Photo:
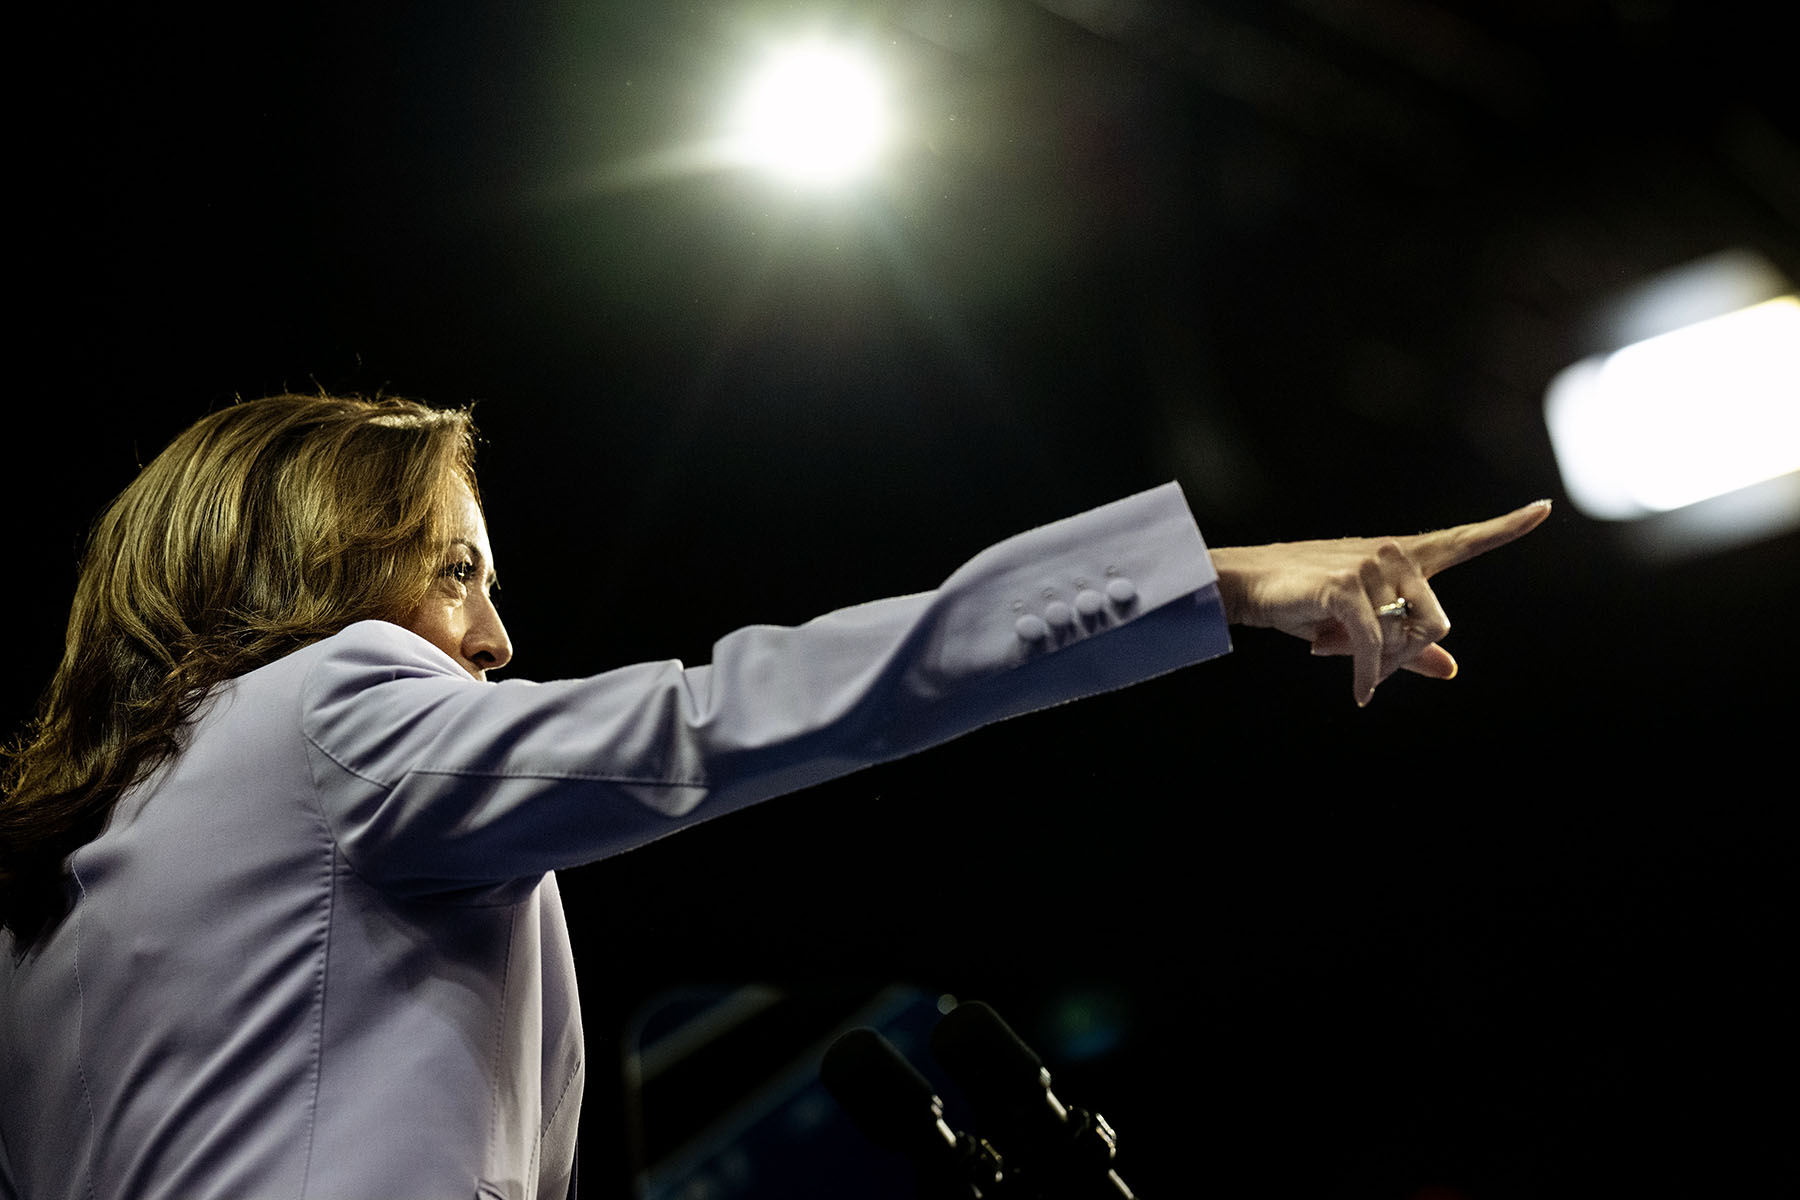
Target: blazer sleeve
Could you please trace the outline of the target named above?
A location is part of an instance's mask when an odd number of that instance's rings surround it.
[[[302,720],[318,802],[347,860],[367,879],[407,893],[457,889],[527,877],[601,858],[712,816],[926,748],[1003,718],[1134,683],[1230,650],[1214,569],[1179,487],[1172,483],[1008,539],[976,555],[935,590],[841,609],[796,627],[752,626],[718,640],[708,666],[654,661],[564,682],[479,684],[427,641],[395,625],[364,621],[325,643],[301,690]]]

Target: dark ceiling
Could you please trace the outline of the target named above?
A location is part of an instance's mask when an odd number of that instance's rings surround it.
[[[232,396],[320,386],[478,405],[486,495],[520,675],[552,678],[652,656],[704,661],[717,633],[933,584],[972,552],[1008,533],[1176,477],[1213,544],[1418,530],[1563,495],[1540,419],[1545,383],[1592,347],[1587,319],[1622,288],[1710,253],[1748,247],[1800,279],[1800,141],[1781,6],[1737,0],[1121,0],[641,3],[197,5],[70,9],[16,49],[43,64],[36,157],[14,165],[30,213],[18,412],[27,448],[5,492],[36,584],[7,603],[24,641],[8,716],[20,720],[55,662],[80,530],[176,429]],[[1447,685],[1402,678],[1358,712],[1343,667],[1251,633],[1224,662],[988,732],[566,876],[597,1061],[605,1063],[632,1007],[670,983],[774,981],[795,990],[889,979],[1008,1001],[1023,1025],[1078,986],[1111,995],[1135,1036],[1084,1079],[1137,1120],[1144,1192],[1243,1186],[1332,1194],[1509,1196],[1712,1190],[1761,1180],[1775,1132],[1754,1085],[1770,1062],[1790,806],[1797,536],[1652,565],[1567,503],[1527,542],[1442,577],[1463,677]],[[657,175],[638,166],[708,135],[739,65],[764,33],[818,21],[872,42],[896,72],[910,135],[863,194],[826,202],[733,171]],[[624,1159],[607,1069],[589,1090],[593,1175]],[[1224,1134],[1195,1159],[1188,1110],[1149,1097],[1178,1077]]]

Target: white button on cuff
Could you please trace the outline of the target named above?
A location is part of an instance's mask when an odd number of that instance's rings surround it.
[[[1035,642],[1042,640],[1048,636],[1048,628],[1044,620],[1033,614],[1028,614],[1018,618],[1015,623],[1015,631],[1022,640]]]
[[[1044,618],[1052,627],[1065,627],[1074,623],[1074,612],[1067,604],[1061,601],[1052,601],[1044,607]]]
[[[1104,606],[1104,599],[1100,593],[1091,589],[1083,589],[1075,596],[1075,608],[1080,615],[1085,618],[1090,618],[1098,614]]]
[[[1136,598],[1137,593],[1134,585],[1129,579],[1122,577],[1116,577],[1108,581],[1106,588],[1107,595],[1114,603],[1122,605],[1127,604]]]

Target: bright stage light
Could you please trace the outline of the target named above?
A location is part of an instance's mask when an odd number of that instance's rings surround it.
[[[879,72],[862,54],[852,48],[820,40],[796,44],[771,53],[747,83],[735,121],[740,157],[749,164],[764,167],[796,182],[817,185],[839,184],[861,173],[877,160],[891,128],[887,99]]]
[[[1588,515],[1607,520],[1626,520],[1680,508],[1800,469],[1800,297],[1789,295],[1677,329],[1569,367],[1553,381],[1545,398],[1546,419],[1555,455],[1571,500]]]

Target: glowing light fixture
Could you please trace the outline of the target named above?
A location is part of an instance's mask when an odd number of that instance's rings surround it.
[[[1556,377],[1546,394],[1546,418],[1554,451],[1571,500],[1592,517],[1621,521],[1683,507],[1800,469],[1800,297],[1788,295],[1695,323],[1575,364]]]
[[[836,185],[856,176],[875,163],[889,136],[891,120],[881,76],[867,58],[850,46],[812,39],[773,51],[748,80],[735,121],[740,161],[771,170],[799,184]]]

